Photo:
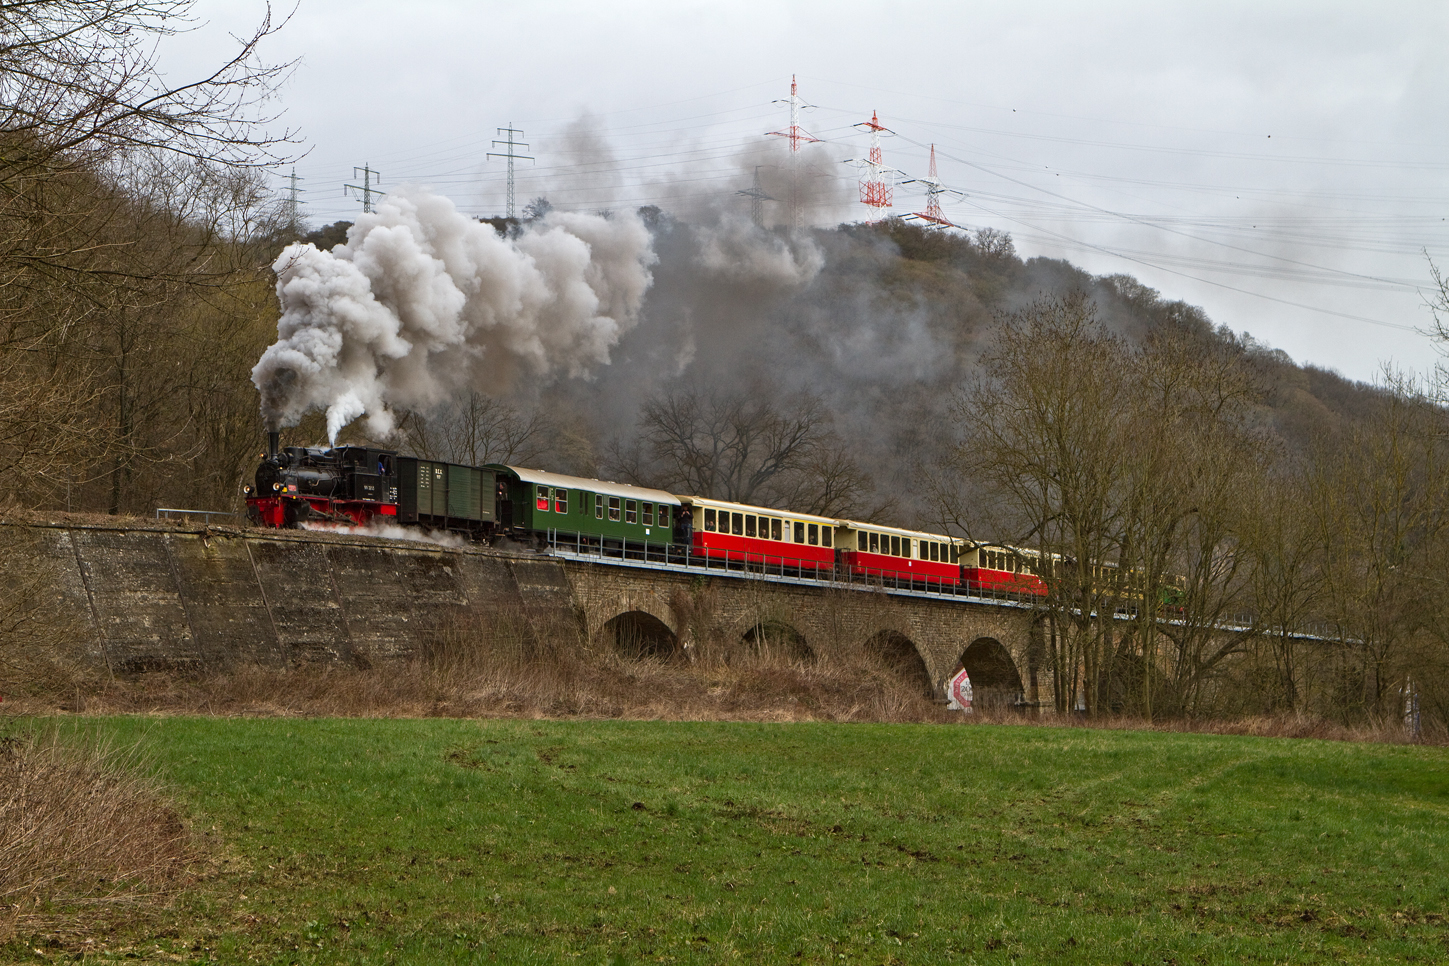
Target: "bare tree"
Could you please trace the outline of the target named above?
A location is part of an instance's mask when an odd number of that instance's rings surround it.
[[[264,130],[277,116],[266,112],[266,102],[292,65],[266,63],[260,56],[260,44],[277,30],[269,9],[252,35],[240,39],[232,56],[205,76],[176,84],[159,67],[156,41],[190,27],[195,0],[13,0],[0,9],[0,131],[14,142],[36,148],[11,175],[55,163],[104,162],[137,148],[161,147],[169,153],[229,166],[252,166],[281,162],[277,150],[290,142],[290,132],[273,135]]]
[[[976,507],[944,507],[943,517],[961,521],[968,536],[1039,547],[1043,553],[1042,576],[1050,591],[1044,605],[1050,629],[1049,650],[1059,711],[1070,711],[1079,693],[1092,713],[1101,706],[1101,688],[1115,641],[1113,621],[1122,591],[1102,569],[1118,558],[1122,511],[1119,499],[1126,473],[1122,442],[1129,437],[1130,414],[1123,362],[1129,355],[1127,346],[1099,326],[1084,294],[1044,300],[1005,318],[994,347],[983,361],[982,377],[955,400],[954,413],[964,433],[953,462],[958,473],[972,475],[978,488],[994,495],[985,515]]]
[[[0,8],[0,262],[0,442],[10,465],[22,468],[5,498],[34,503],[106,479],[104,505],[115,511],[131,502],[137,469],[196,458],[207,445],[196,439],[194,386],[219,369],[216,346],[237,344],[233,334],[251,330],[258,317],[251,304],[239,315],[236,294],[263,277],[265,263],[249,240],[264,231],[269,209],[254,168],[276,161],[290,134],[269,134],[266,101],[288,66],[263,63],[258,48],[275,29],[268,14],[253,34],[239,40],[234,55],[205,76],[177,85],[159,69],[156,41],[190,27],[191,0],[20,0]],[[234,451],[222,459],[228,490],[234,482]],[[16,461],[21,451],[49,452],[44,463]],[[142,488],[151,494],[168,474],[158,474]]]
[[[1261,486],[1249,498],[1243,542],[1244,552],[1253,555],[1251,602],[1257,627],[1256,639],[1265,645],[1272,674],[1255,682],[1264,710],[1298,712],[1310,702],[1304,660],[1305,643],[1298,635],[1327,613],[1324,549],[1311,505],[1309,488],[1301,467],[1282,466],[1263,474]]]
[[[782,505],[808,513],[826,516],[880,520],[895,504],[888,502],[871,502],[875,488],[874,481],[850,452],[847,441],[834,432],[826,432],[791,471],[773,485]]]
[[[1414,669],[1410,659],[1418,641],[1442,619],[1447,594],[1441,565],[1449,531],[1449,477],[1446,473],[1445,415],[1420,388],[1398,378],[1380,415],[1353,426],[1341,440],[1322,440],[1310,470],[1311,500],[1321,541],[1328,612],[1342,632],[1344,653],[1352,658],[1331,699],[1341,715],[1381,721],[1394,713],[1395,697]]]
[[[757,503],[775,498],[773,486],[819,451],[829,421],[818,400],[806,395],[779,407],[758,391],[705,394],[693,389],[654,397],[645,402],[640,417],[646,451],[658,484],[688,493],[745,503]]]
[[[413,453],[422,457],[476,466],[489,463],[526,464],[540,462],[551,449],[557,430],[552,421],[538,409],[524,412],[496,398],[472,390],[465,395],[459,405],[443,407],[425,417],[413,413],[404,418],[401,428],[404,439]]]
[[[1218,669],[1244,646],[1242,635],[1222,632],[1234,609],[1242,606],[1252,557],[1239,551],[1239,538],[1245,505],[1258,484],[1261,464],[1273,455],[1269,441],[1252,423],[1253,407],[1260,396],[1250,365],[1232,342],[1205,342],[1174,326],[1157,328],[1123,364],[1131,379],[1129,398],[1132,409],[1130,435],[1123,441],[1126,470],[1118,569],[1129,580],[1142,676],[1141,708],[1150,718],[1155,705],[1172,714],[1193,713]],[[1162,622],[1159,610],[1168,589],[1172,589],[1173,620]],[[1168,660],[1159,661],[1158,641],[1168,644]],[[1154,696],[1152,684],[1160,678],[1163,692]]]

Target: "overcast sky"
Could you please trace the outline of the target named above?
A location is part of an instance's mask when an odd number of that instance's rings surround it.
[[[826,143],[816,177],[838,179],[841,198],[853,198],[867,136],[852,125],[880,112],[885,160],[906,178],[926,175],[928,145],[935,143],[941,181],[965,195],[948,199],[946,215],[964,227],[1008,230],[1022,255],[1063,257],[1095,274],[1126,273],[1302,360],[1372,381],[1385,363],[1425,372],[1438,357],[1426,336],[1427,252],[1449,269],[1449,57],[1449,3],[1052,4],[1048,3],[526,3],[304,1],[266,50],[272,59],[300,62],[277,103],[300,138],[297,170],[310,223],[355,218],[361,203],[342,189],[364,163],[381,172],[383,189],[409,181],[433,186],[471,214],[503,213],[506,165],[486,158],[501,126],[520,128],[534,161],[518,163],[518,205],[542,194],[561,207],[589,209],[651,202],[684,214],[703,203],[736,204],[767,133],[787,127],[790,75],[809,104],[801,125]],[[201,28],[168,44],[163,60],[175,79],[202,70],[263,15],[261,0],[198,0]],[[865,219],[864,205],[811,211],[816,224]],[[919,211],[925,203],[914,184],[895,188],[896,212]]]

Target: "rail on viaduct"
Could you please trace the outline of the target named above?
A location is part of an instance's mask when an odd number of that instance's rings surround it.
[[[827,660],[838,648],[873,648],[939,695],[944,682],[964,664],[983,703],[1025,701],[1051,707],[1054,685],[1041,653],[1037,617],[1030,609],[800,580],[789,582],[718,570],[617,565],[608,561],[316,532],[276,532],[236,528],[0,522],[0,580],[7,589],[0,613],[13,636],[41,643],[69,661],[115,675],[162,669],[200,672],[249,662],[275,666],[333,663],[370,667],[407,657],[448,622],[467,615],[474,622],[507,609],[532,625],[570,626],[585,646],[610,646],[686,656],[710,639],[789,648],[799,658]]]

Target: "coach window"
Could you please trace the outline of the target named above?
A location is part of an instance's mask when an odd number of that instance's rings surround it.
[[[782,540],[782,521],[778,518],[771,518],[771,539],[778,541]]]
[[[890,548],[887,552],[892,555],[896,556],[900,556],[900,537],[893,534],[890,538]]]
[[[658,525],[661,527],[669,527],[669,509],[667,505],[660,504],[657,509]]]
[[[620,498],[616,497],[610,497],[608,503],[608,517],[611,522],[620,522]]]
[[[869,552],[878,553],[880,549],[879,544],[879,534],[873,532],[869,534]]]
[[[815,546],[819,545],[819,529],[818,525],[813,523],[808,525],[808,545]]]
[[[557,513],[564,514],[568,514],[568,491],[565,489],[554,489],[554,508]]]
[[[600,495],[596,494],[592,496],[594,508],[594,512],[596,519],[602,520],[604,516],[604,498]]]
[[[635,524],[637,521],[637,503],[633,500],[625,500],[625,524]]]
[[[739,536],[743,535],[743,513],[731,513],[731,531],[732,535]]]
[[[549,511],[550,495],[550,489],[548,486],[537,486],[536,503],[536,507],[538,511],[545,512]]]
[[[833,528],[828,525],[822,525],[822,546],[827,547],[833,547]]]
[[[713,509],[704,509],[704,521],[703,525],[705,530],[711,532],[716,531],[716,511]]]
[[[745,515],[744,520],[744,524],[745,530],[744,535],[748,537],[756,537],[756,517],[753,515]]]
[[[793,542],[797,544],[804,544],[806,531],[805,524],[797,521],[794,524]]]
[[[650,502],[644,502],[641,504],[642,514],[642,521],[645,526],[653,526],[654,518],[653,509],[654,505]]]
[[[868,537],[866,533],[862,531],[857,533],[857,551],[864,552],[868,551]]]

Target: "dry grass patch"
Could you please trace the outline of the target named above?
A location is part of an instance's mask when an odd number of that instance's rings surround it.
[[[52,731],[31,730],[0,737],[0,937],[8,938],[19,924],[30,919],[42,919],[67,907],[134,901],[166,893],[186,879],[191,854],[189,835],[175,810],[166,802],[134,753],[121,751],[97,739],[69,740]]]
[[[600,641],[586,641],[576,627],[517,611],[504,610],[458,619],[441,627],[410,657],[373,668],[310,665],[288,668],[245,666],[197,677],[156,672],[68,691],[62,697],[64,710],[85,713],[143,713],[367,717],[487,717],[668,719],[677,720],[930,722],[953,718],[917,680],[866,648],[835,648],[807,658],[747,642],[727,648],[713,646],[665,654],[636,654]],[[47,710],[33,701],[26,710]]]

